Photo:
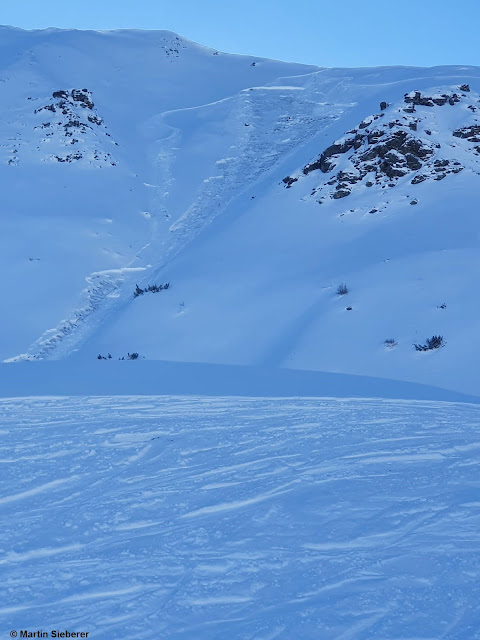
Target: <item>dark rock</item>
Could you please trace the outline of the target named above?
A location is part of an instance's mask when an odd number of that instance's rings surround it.
[[[365,186],[368,187],[372,187],[373,185],[374,184],[370,181],[366,182]]]
[[[368,127],[371,123],[372,122],[372,118],[367,118],[363,120],[358,126],[359,129],[364,129]]]
[[[466,92],[470,92],[470,88],[469,84],[463,84],[458,88],[462,91]]]
[[[88,115],[87,117],[88,121],[97,125],[99,125],[103,124],[103,119],[97,116],[92,115]]]
[[[352,149],[355,144],[360,144],[364,137],[360,136],[356,136],[353,138],[349,138],[340,143],[334,144],[327,148],[316,161],[304,167],[303,172],[306,175],[312,171],[319,169],[324,173],[327,173],[335,167],[335,163],[330,160],[333,156],[345,153]]]
[[[48,110],[55,113],[56,111],[55,105],[49,104],[34,111],[35,114],[45,110]]]
[[[421,162],[416,157],[411,154],[407,154],[406,157],[406,161],[407,165],[410,170],[415,171],[419,169],[423,166]]]
[[[409,124],[409,128],[412,130],[417,131],[417,123],[413,122],[412,122],[410,123]]]
[[[69,94],[68,93],[68,92],[64,90],[61,90],[53,92],[52,97],[58,99],[68,99]]]
[[[441,106],[445,105],[450,96],[443,94],[442,97],[438,97],[432,98],[432,100],[437,106]]]
[[[368,134],[367,139],[369,144],[373,144],[377,143],[380,138],[385,135],[385,131],[376,130]]]
[[[298,178],[287,176],[282,181],[286,186],[286,188],[290,188],[292,185],[293,184],[298,181]]]
[[[415,105],[433,107],[434,104],[431,98],[422,96],[421,92],[416,91],[413,97],[408,94],[405,94],[404,99],[405,103]]]
[[[381,102],[380,103],[380,108],[382,111],[386,109],[390,105],[387,102],[383,101]]]
[[[360,135],[356,135],[353,142],[353,147],[356,151],[357,150],[362,146],[364,138]]]
[[[410,201],[410,205],[416,205],[418,204],[418,200],[416,199],[412,199],[414,200]]]
[[[416,176],[412,179],[411,184],[414,185],[418,184],[426,180],[426,176],[420,174]]]
[[[361,174],[356,174],[349,172],[340,171],[337,175],[337,179],[343,183],[355,184],[361,180],[364,176],[359,175]],[[345,184],[341,184],[341,187],[348,186]]]
[[[445,167],[449,165],[449,160],[445,159],[441,160],[435,160],[434,165],[436,167]]]
[[[403,169],[394,165],[387,161],[383,161],[380,166],[380,170],[387,176],[391,179],[397,177],[403,177],[407,172]]]
[[[414,138],[408,138],[405,142],[401,147],[402,152],[406,153],[410,153],[421,159],[427,158],[433,154],[433,150],[429,147],[423,144],[421,140]]]
[[[333,199],[338,199],[343,198],[351,194],[350,190],[346,189],[340,189],[336,191],[335,191],[333,195],[332,196]]]
[[[453,131],[453,136],[461,138],[466,139],[472,138],[480,134],[480,125],[472,125],[472,126],[459,129]]]
[[[81,103],[81,105],[86,107],[93,110],[94,104],[91,99],[91,94],[85,89],[80,90],[72,89],[71,96],[73,100]]]

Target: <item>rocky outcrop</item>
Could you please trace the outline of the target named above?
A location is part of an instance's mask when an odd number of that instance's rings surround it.
[[[49,154],[49,158],[59,162],[72,163],[87,158],[91,164],[116,166],[116,163],[109,153],[101,150],[103,135],[110,139],[110,135],[106,130],[104,120],[96,111],[91,92],[87,88],[70,90],[60,89],[53,92],[50,101],[35,110],[35,114],[42,113],[45,120],[34,129],[48,130],[44,133],[44,141],[49,138],[50,148],[54,139],[62,147],[68,144],[69,148],[65,148],[65,153],[58,152]],[[111,140],[104,140],[108,145],[117,144]]]
[[[91,98],[91,93],[86,89],[79,90],[73,89],[70,94],[73,101],[80,102],[81,106],[89,109],[93,109],[94,104]]]
[[[347,152],[351,149],[359,149],[363,141],[363,136],[356,135],[355,136],[336,143],[327,148],[316,161],[304,167],[303,172],[306,175],[312,171],[319,169],[324,173],[329,172],[336,164],[330,160],[339,155]]]
[[[420,91],[414,91],[404,95],[404,103],[415,106],[428,106],[426,107],[443,106],[448,102],[452,106],[461,100],[457,93],[450,94],[446,93],[432,96],[423,96]],[[411,107],[408,112],[412,112]]]
[[[466,127],[453,131],[453,136],[461,138],[466,139],[470,142],[480,142],[480,125],[474,125],[472,126]]]
[[[323,192],[319,202],[324,201],[326,197],[337,200],[347,197],[358,183],[370,188],[376,185],[382,188],[395,186],[399,180],[407,178],[413,186],[428,180],[440,181],[449,175],[461,172],[465,167],[454,158],[446,158],[436,130],[425,127],[426,122],[432,122],[431,110],[459,103],[467,97],[453,90],[425,96],[419,91],[413,91],[403,96],[403,102],[394,109],[385,101],[380,102],[381,113],[368,116],[342,138],[330,145],[313,161],[304,166],[301,174],[284,178],[283,183],[290,189],[302,176],[307,176],[317,171],[329,176],[321,186],[313,188],[312,195]],[[447,133],[468,142],[480,143],[480,125],[474,124]],[[480,144],[469,151],[480,155]],[[460,91],[470,91],[468,85],[461,85]],[[472,111],[477,110],[474,104],[468,104]],[[455,148],[454,143],[447,148]]]

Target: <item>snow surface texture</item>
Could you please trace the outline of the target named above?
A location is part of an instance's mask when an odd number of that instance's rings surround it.
[[[156,638],[272,640],[480,639],[480,560],[479,407],[465,404],[335,399],[249,399],[158,397],[8,399],[0,401],[0,454],[3,471],[0,538],[0,621],[5,633],[12,629],[89,631],[91,639],[152,639]]]
[[[419,382],[479,395],[478,295],[480,227],[476,204],[480,167],[480,70],[474,67],[325,69],[226,54],[199,46],[169,32],[86,32],[51,30],[30,32],[1,28],[0,96],[5,114],[0,127],[0,173],[4,230],[0,256],[5,277],[0,285],[2,300],[0,356],[3,360],[68,358],[92,362],[99,354],[122,358],[135,351],[141,358],[321,370]],[[414,350],[435,335],[444,337],[444,347],[426,352]],[[136,283],[143,289],[170,282],[169,290],[133,297]],[[339,284],[347,284],[347,295],[336,295]]]

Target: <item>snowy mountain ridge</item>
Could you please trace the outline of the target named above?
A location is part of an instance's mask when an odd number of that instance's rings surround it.
[[[4,223],[2,296],[9,301],[2,319],[2,359],[95,359],[98,354],[138,352],[140,358],[312,369],[407,380],[480,394],[474,373],[480,348],[475,334],[480,304],[472,295],[478,273],[480,232],[475,206],[479,172],[479,71],[476,67],[325,69],[226,54],[197,45],[169,32],[87,32],[52,30],[27,32],[4,27],[0,29],[0,91],[6,114],[0,132],[0,174],[4,191],[2,218]],[[442,336],[441,348],[418,354],[413,345],[426,345],[431,337]],[[135,287],[152,288],[169,281],[170,289],[134,298]],[[345,283],[346,295],[336,294]]]

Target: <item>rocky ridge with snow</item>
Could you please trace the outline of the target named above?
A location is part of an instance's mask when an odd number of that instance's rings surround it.
[[[458,88],[459,94],[453,90],[424,96],[419,90],[405,94],[403,104],[389,105],[383,100],[380,105],[381,112],[365,118],[358,126],[324,150],[316,160],[303,167],[302,175],[287,176],[283,181],[288,189],[300,178],[318,170],[328,175],[328,180],[311,191],[321,205],[326,198],[340,199],[348,196],[358,188],[378,186],[383,189],[410,181],[410,185],[417,185],[426,180],[442,180],[450,174],[458,174],[466,168],[456,157],[464,157],[469,170],[480,174],[480,127],[477,113],[480,101],[478,94],[470,94],[470,86],[466,84]],[[435,109],[447,105],[461,111],[462,126],[452,131],[445,131],[437,121]],[[370,213],[376,213],[379,209],[372,209]],[[411,204],[417,204],[417,200],[413,199]],[[449,135],[457,139],[449,139]]]
[[[33,109],[34,118],[30,118],[30,109],[23,109],[20,118],[9,123],[11,129],[20,129],[21,133],[14,134],[1,145],[4,150],[4,160],[9,165],[16,166],[24,160],[32,162],[38,158],[47,163],[52,161],[72,163],[83,160],[93,167],[115,166],[116,162],[106,148],[119,144],[110,139],[111,135],[107,131],[104,121],[95,108],[91,92],[86,89],[54,90],[49,100],[36,96],[28,97],[29,106],[40,101],[42,105]],[[30,125],[25,132],[26,123],[30,121]]]

